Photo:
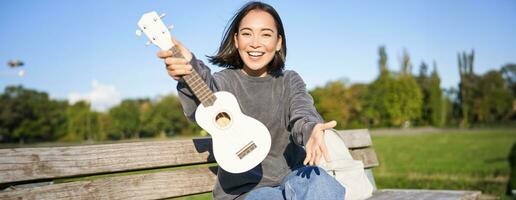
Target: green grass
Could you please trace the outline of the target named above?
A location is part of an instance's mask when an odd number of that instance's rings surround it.
[[[388,136],[374,136],[373,141],[381,166],[376,168],[373,171],[378,188],[448,189],[465,190],[480,190],[485,194],[503,196],[510,172],[508,158],[512,146],[516,141],[516,131],[511,129],[506,131],[482,131],[450,132],[434,134],[423,134]]]
[[[208,193],[206,193],[194,195],[183,197],[175,198],[171,198],[174,200],[207,200],[212,199],[212,193],[210,192]]]

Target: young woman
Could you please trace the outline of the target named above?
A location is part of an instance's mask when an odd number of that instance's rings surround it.
[[[304,81],[295,71],[283,70],[287,51],[285,34],[281,20],[274,8],[267,4],[259,2],[250,2],[243,6],[234,16],[216,55],[209,57],[209,61],[216,65],[227,68],[212,75],[209,68],[175,39],[174,42],[184,58],[174,58],[171,51],[160,51],[157,56],[164,59],[169,75],[178,82],[177,88],[185,114],[189,119],[194,120],[195,111],[199,102],[185,83],[181,76],[190,74],[194,68],[213,91],[228,91],[235,95],[241,107],[243,113],[260,121],[267,127],[271,135],[272,143],[270,152],[261,164],[247,172],[236,174],[229,173],[219,167],[217,182],[213,191],[214,199],[344,199],[345,189],[322,169],[315,166],[323,156],[328,160],[328,156],[323,137],[324,130],[332,128],[336,125],[335,121],[324,123],[314,106],[312,97],[308,94]]]

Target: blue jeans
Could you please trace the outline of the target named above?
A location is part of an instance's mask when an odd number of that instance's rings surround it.
[[[345,190],[335,179],[326,173],[326,171],[318,167],[310,166],[306,166],[293,171],[282,180],[281,185],[274,187],[262,187],[250,191],[246,197],[246,200],[259,200],[263,199],[272,200],[310,200],[314,199],[321,200],[336,200],[334,199],[344,200]]]

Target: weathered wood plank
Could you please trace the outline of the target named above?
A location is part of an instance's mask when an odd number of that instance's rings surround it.
[[[90,174],[105,173],[132,170],[174,166],[210,162],[214,162],[212,151],[211,142],[211,138],[200,138],[198,139],[140,142],[117,144],[87,145],[83,146],[61,147],[23,148],[0,149],[0,183],[4,183],[33,180],[51,178],[57,178]],[[370,146],[372,143],[367,129],[354,130],[338,131],[338,134],[350,149]],[[363,160],[366,167],[379,166],[374,151],[354,149],[351,153],[355,159]]]
[[[352,130],[337,130],[337,135],[342,138],[346,146],[347,147],[351,149],[356,148],[361,148],[365,147],[372,146],[372,142],[368,129],[354,129]]]
[[[482,192],[478,191],[471,191],[449,190],[427,190],[405,189],[381,189],[383,190],[378,190],[374,192],[373,197],[368,198],[368,200],[390,200],[394,199],[399,200],[478,200]]]
[[[211,152],[211,138],[201,138],[199,139],[160,141],[140,142],[117,144],[87,145],[83,146],[61,147],[27,148],[0,149],[0,183],[72,176],[90,174],[162,167],[200,163],[215,162]]]
[[[352,149],[351,148],[350,153],[354,160],[361,160],[364,164],[364,168],[370,168],[379,166],[379,162],[374,149],[373,147],[367,147],[369,148],[356,149]]]
[[[0,192],[0,199],[9,200],[19,200],[24,199],[28,200],[39,199],[59,200],[63,199],[136,199],[140,200],[149,199],[158,199],[208,192],[212,190],[217,176],[208,168],[195,168],[182,170],[158,172],[146,174],[131,175],[116,177],[102,178],[89,181],[81,181],[57,184],[31,188],[26,188],[9,191]]]

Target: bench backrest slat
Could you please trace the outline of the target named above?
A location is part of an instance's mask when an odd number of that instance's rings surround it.
[[[354,160],[360,160],[363,162],[364,166],[366,169],[375,167],[379,166],[379,162],[375,153],[374,148],[370,147],[368,148],[356,149],[350,150],[351,156],[352,156]]]
[[[202,138],[199,139],[160,141],[126,143],[77,146],[65,147],[24,148],[4,149],[0,149],[0,183],[64,177],[112,172],[154,168],[200,163],[215,162],[211,152],[211,138]]]
[[[351,149],[362,148],[368,147],[373,145],[372,142],[368,129],[354,129],[352,130],[337,130],[337,134],[344,142],[347,148]]]
[[[0,199],[8,200],[29,199],[65,200],[72,199],[131,199],[137,200],[146,199],[159,199],[201,193],[211,191],[216,179],[216,173],[206,167],[202,168],[185,169],[169,171],[164,171],[146,174],[139,174],[115,177],[111,177],[86,181],[80,181],[56,184],[39,187],[22,189],[0,192]]]

